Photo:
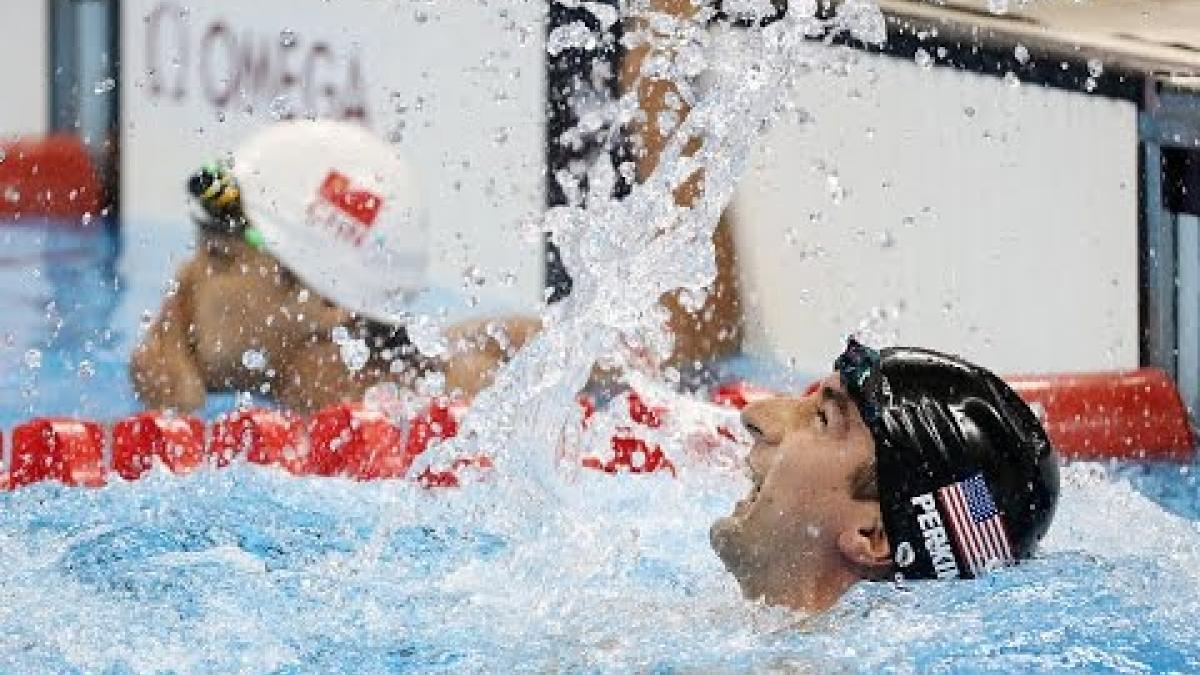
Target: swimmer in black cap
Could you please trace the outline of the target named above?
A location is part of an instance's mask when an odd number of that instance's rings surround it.
[[[778,397],[746,406],[742,420],[756,440],[747,462],[753,485],[751,494],[711,528],[712,545],[747,597],[814,612],[830,608],[851,585],[861,580],[970,578],[1030,556],[1051,522],[1059,491],[1058,458],[1036,416],[1011,388],[987,370],[951,356],[916,348],[890,348],[877,353],[852,339],[835,364],[835,372],[804,398]]]

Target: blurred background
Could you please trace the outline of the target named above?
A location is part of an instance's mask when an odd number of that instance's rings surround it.
[[[883,46],[830,43],[833,65],[798,80],[793,108],[766,134],[730,208],[722,269],[737,297],[696,330],[735,336],[716,351],[768,359],[805,372],[824,371],[844,334],[857,331],[884,343],[915,343],[962,354],[1005,373],[1111,370],[1153,364],[1172,374],[1192,411],[1200,392],[1200,9],[1194,1],[1003,2],[883,0],[889,38]],[[157,309],[163,290],[194,237],[182,182],[200,164],[226,155],[256,128],[293,116],[355,119],[401,147],[419,169],[434,238],[434,277],[447,286],[469,285],[482,302],[529,308],[569,292],[569,278],[544,240],[527,226],[549,205],[570,202],[598,149],[575,124],[618,94],[624,59],[620,22],[586,3],[338,0],[205,0],[5,0],[0,9],[6,92],[0,102],[0,364],[11,414],[102,412],[134,404],[121,378],[132,340]],[[547,36],[580,21],[597,39],[562,48]]]

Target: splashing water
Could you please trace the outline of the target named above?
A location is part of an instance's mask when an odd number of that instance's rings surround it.
[[[721,213],[730,200],[757,138],[788,103],[794,78],[826,59],[821,43],[845,31],[862,40],[878,42],[883,38],[883,19],[877,7],[867,2],[846,2],[832,19],[817,19],[815,3],[793,3],[783,18],[760,29],[713,34],[707,29],[705,12],[687,20],[646,10],[628,17],[646,26],[654,45],[668,40],[673,52],[647,59],[638,78],[668,79],[692,110],[672,131],[653,174],[623,199],[589,199],[586,205],[555,208],[546,215],[542,228],[551,235],[573,280],[572,293],[544,316],[545,328],[497,375],[494,385],[477,396],[458,438],[427,454],[414,470],[472,451],[494,452],[499,472],[535,501],[561,492],[554,465],[564,431],[578,425],[580,413],[573,398],[585,386],[594,364],[601,360],[634,371],[647,359],[660,363],[671,352],[671,342],[658,301],[663,294],[681,288],[700,298],[716,276],[713,235]],[[637,108],[636,84],[612,110],[625,112],[609,124],[613,134],[630,123]],[[699,199],[689,207],[678,206],[673,196],[677,189],[699,176]],[[580,43],[580,24],[571,24],[570,43]],[[770,3],[761,3],[759,17],[773,13]],[[700,93],[694,83],[702,75],[707,89]],[[720,58],[709,61],[709,53],[719,47]],[[566,33],[551,48],[561,49]]]

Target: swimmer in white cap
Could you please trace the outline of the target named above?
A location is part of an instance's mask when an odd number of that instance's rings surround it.
[[[131,374],[138,395],[147,406],[189,411],[202,407],[208,391],[235,390],[264,394],[297,411],[309,411],[343,400],[360,400],[367,389],[383,381],[408,384],[433,369],[445,372],[446,388],[470,396],[487,383],[496,366],[520,347],[541,324],[535,319],[513,316],[479,317],[454,323],[454,311],[446,315],[447,294],[435,295],[427,285],[429,237],[413,171],[390,146],[357,125],[328,121],[295,121],[275,125],[254,136],[234,154],[231,166],[209,166],[192,176],[187,186],[199,206],[196,254],[182,266],[158,316],[132,355]],[[408,334],[413,322],[442,322],[450,350],[433,359],[417,350]]]

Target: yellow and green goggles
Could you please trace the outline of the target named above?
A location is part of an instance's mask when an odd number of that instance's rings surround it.
[[[248,221],[242,206],[241,193],[236,180],[225,164],[218,162],[214,162],[203,167],[189,177],[187,184],[187,189],[207,216],[196,220],[201,227],[218,233],[239,236],[256,249],[262,249],[264,245],[262,233]]]

